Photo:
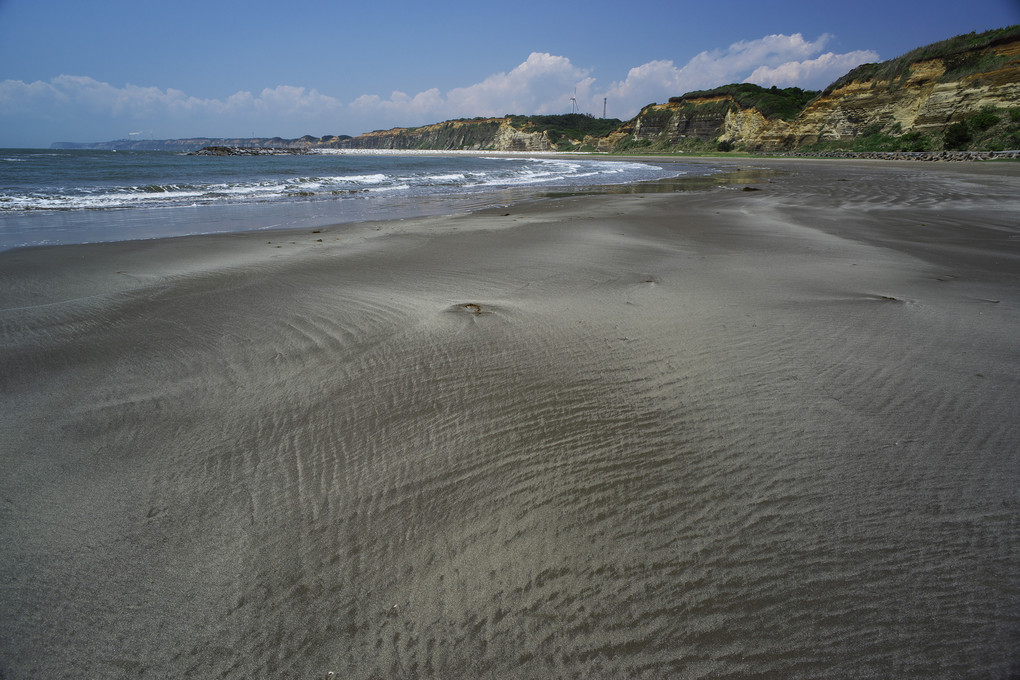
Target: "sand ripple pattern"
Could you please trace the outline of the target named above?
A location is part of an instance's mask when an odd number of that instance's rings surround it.
[[[3,304],[5,445],[0,669],[5,677],[177,677],[508,678],[818,678],[1005,678],[1020,671],[1017,372],[1020,290],[1016,277],[981,282],[961,267],[947,283],[940,266],[856,239],[837,238],[799,220],[806,208],[779,187],[754,196],[720,192],[684,196],[685,214],[665,209],[675,197],[568,201],[559,212],[515,227],[423,239],[394,235],[382,249],[270,260],[221,272],[188,274],[69,304]]]

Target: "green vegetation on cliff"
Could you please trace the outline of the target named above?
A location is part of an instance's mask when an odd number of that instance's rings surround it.
[[[696,103],[689,100],[704,99],[729,96],[743,108],[755,108],[767,118],[772,119],[793,120],[819,92],[793,87],[780,89],[774,86],[766,88],[750,83],[740,83],[720,86],[714,89],[690,92],[680,97],[670,97],[670,103]]]
[[[994,69],[1010,61],[1010,56],[981,53],[985,49],[1017,40],[1020,36],[1020,24],[979,33],[971,33],[958,36],[917,48],[901,56],[884,62],[861,64],[825,88],[825,95],[854,82],[905,80],[909,76],[911,65],[934,59],[941,59],[945,61],[948,70],[938,79],[942,82],[948,82],[971,74]]]
[[[572,146],[582,141],[586,136],[603,137],[617,129],[624,122],[614,118],[596,118],[588,114],[573,113],[557,115],[535,115],[529,116],[508,114],[506,117],[513,127],[523,132],[546,132],[551,143],[559,147]]]
[[[845,140],[831,140],[803,146],[799,149],[806,152],[829,151],[879,152],[903,151],[907,152],[968,150],[973,151],[999,151],[1020,149],[1020,108],[1005,109],[987,106],[976,113],[947,126],[942,133],[923,133],[917,130],[904,132],[899,122],[885,126],[875,123],[866,126],[856,138]]]
[[[540,115],[529,116],[508,114],[500,118],[479,117],[455,119],[427,125],[374,131],[345,141],[341,148],[387,149],[460,150],[464,149],[518,151],[538,151],[555,150],[566,151],[595,149],[581,146],[587,138],[600,138],[617,129],[623,122],[617,119],[598,119],[586,114]]]

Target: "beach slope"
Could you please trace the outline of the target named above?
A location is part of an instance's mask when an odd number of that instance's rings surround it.
[[[0,252],[0,677],[345,677],[996,678],[1020,673],[1020,416],[1020,165],[747,160],[726,163],[749,180],[690,191],[652,191],[549,199],[476,214],[275,233],[265,232]]]

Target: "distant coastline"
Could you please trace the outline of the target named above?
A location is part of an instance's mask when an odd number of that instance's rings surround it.
[[[100,142],[55,142],[50,145],[50,149],[69,150],[117,150],[193,152],[208,147],[222,147],[260,149],[306,149],[336,140],[349,139],[348,135],[337,136],[315,137],[306,136],[296,139],[286,139],[279,137],[224,138],[210,137],[198,137],[174,139],[152,139],[146,140],[122,139]]]

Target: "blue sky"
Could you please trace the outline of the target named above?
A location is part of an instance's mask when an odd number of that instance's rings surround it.
[[[1020,0],[858,0],[854,2],[727,0],[722,2],[644,1],[533,2],[332,2],[313,0],[227,2],[186,0],[0,0],[0,146],[46,146],[55,141],[98,141],[134,137],[355,135],[369,130],[434,122],[455,117],[569,112],[574,91],[581,111],[601,116],[604,97],[611,117],[630,118],[645,104],[689,91],[734,82],[821,88],[859,63],[890,59],[918,46],[958,34],[1020,23]]]

